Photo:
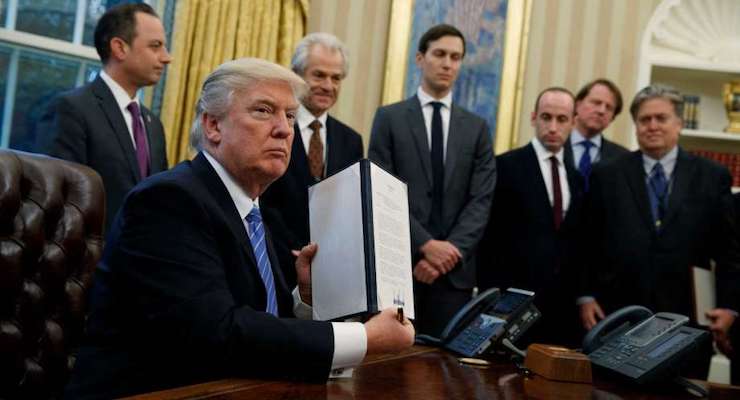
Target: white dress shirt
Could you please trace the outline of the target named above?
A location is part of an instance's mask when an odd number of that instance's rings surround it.
[[[133,131],[133,117],[131,113],[127,108],[132,101],[137,103],[141,110],[141,105],[139,102],[137,97],[131,98],[125,90],[103,70],[101,70],[99,75],[104,82],[110,89],[119,108],[125,121],[134,149],[136,149],[136,144]],[[142,126],[146,127],[143,120],[142,121]],[[143,118],[143,112],[141,112],[141,118]]]
[[[334,338],[334,350],[332,362],[332,370],[357,366],[365,357],[367,349],[367,337],[364,325],[356,322],[332,322]],[[258,199],[252,200],[213,156],[204,150],[205,157],[213,167],[226,188],[236,207],[241,219],[245,218],[254,206],[259,207]],[[294,310],[304,309],[304,313],[298,312],[296,316],[305,316],[305,311],[308,306],[300,300],[296,290],[294,290]]]
[[[431,129],[434,107],[429,103],[434,102],[439,102],[443,104],[440,111],[442,121],[443,139],[443,161],[446,160],[448,138],[450,121],[452,96],[452,92],[449,92],[446,96],[441,99],[436,99],[424,91],[420,85],[417,91],[417,96],[420,102],[424,119],[430,153],[432,144]]]
[[[531,142],[535,151],[540,169],[548,194],[549,201],[552,207],[554,200],[554,195],[553,191],[551,161],[550,158],[554,155],[558,161],[558,169],[561,192],[563,219],[565,217],[571,200],[571,194],[569,188],[566,169],[563,161],[564,151],[562,147],[556,154],[550,153],[535,136]]]

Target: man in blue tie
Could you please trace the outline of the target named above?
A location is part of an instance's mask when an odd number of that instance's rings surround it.
[[[603,132],[620,113],[623,106],[621,93],[616,85],[608,79],[601,78],[592,81],[583,86],[575,97],[576,104],[575,106],[576,114],[574,122],[574,126],[565,149],[565,162],[574,167],[580,174],[584,181],[583,187],[584,191],[588,191],[588,180],[593,164],[602,161],[608,161],[628,152],[625,148],[604,138]]]
[[[581,320],[584,327],[589,330],[606,314],[627,305],[636,304],[646,306],[654,312],[671,312],[686,315],[696,322],[692,302],[691,266],[710,268],[710,260],[716,263],[717,304],[719,308],[733,309],[740,288],[740,249],[733,219],[733,202],[730,189],[731,177],[726,168],[711,161],[694,156],[682,150],[678,143],[683,124],[682,117],[683,99],[678,93],[655,86],[648,86],[637,93],[630,107],[630,112],[636,127],[639,150],[593,170],[590,190],[586,197],[583,215],[584,226],[579,243],[582,247],[580,265],[583,277],[579,302]],[[708,357],[704,362],[694,362],[694,373],[707,366]]]
[[[285,282],[259,208],[259,197],[269,185],[286,171],[290,157],[298,99],[306,92],[306,83],[293,72],[270,62],[254,59],[238,59],[221,65],[207,77],[196,105],[196,115],[190,139],[199,155],[137,185],[127,197],[108,237],[105,253],[96,273],[85,347],[80,350],[75,373],[66,395],[71,398],[110,398],[230,377],[325,381],[332,369],[354,367],[368,354],[399,351],[413,345],[414,328],[408,320],[398,321],[395,310],[385,310],[365,323],[333,323],[292,318],[311,314],[310,262],[317,249],[315,244],[305,246],[298,254],[296,264],[298,287],[291,293]]]

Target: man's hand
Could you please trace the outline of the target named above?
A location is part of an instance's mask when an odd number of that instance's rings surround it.
[[[415,331],[413,325],[406,317],[402,323],[397,320],[397,308],[388,308],[373,317],[364,324],[367,335],[367,354],[392,353],[396,353],[410,347],[414,344],[414,339]]]
[[[733,347],[728,334],[729,331],[736,319],[736,314],[728,309],[723,309],[717,308],[706,312],[705,316],[711,320],[710,328],[717,346],[722,353],[729,355],[733,353]]]
[[[421,259],[415,266],[413,270],[413,274],[414,278],[423,283],[431,284],[441,275],[437,269],[433,268],[425,259]]]
[[[311,285],[311,262],[317,251],[318,247],[316,243],[310,243],[302,248],[300,251],[296,250],[292,250],[293,255],[297,257],[295,264],[299,293],[303,302],[309,305],[312,305]]]
[[[420,250],[426,260],[441,274],[445,274],[454,268],[455,265],[459,262],[462,257],[461,252],[453,244],[448,241],[432,240],[428,240],[420,249]]]
[[[579,305],[580,318],[583,326],[586,330],[592,329],[599,321],[605,317],[603,312],[598,302],[594,300],[590,302]]]

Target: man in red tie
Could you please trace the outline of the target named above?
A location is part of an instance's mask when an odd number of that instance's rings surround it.
[[[544,316],[521,341],[571,344],[573,334],[565,328],[566,317],[576,327],[576,310],[572,290],[568,290],[566,261],[568,240],[575,227],[578,184],[577,171],[564,161],[564,145],[573,126],[574,110],[574,97],[566,88],[553,87],[540,92],[530,121],[535,130],[535,136],[528,145],[497,156],[498,179],[494,194],[491,216],[480,250],[479,286],[482,290],[491,287],[516,287],[536,292],[535,303]]]
[[[41,150],[50,155],[90,166],[102,176],[106,194],[106,232],[110,226],[126,194],[141,180],[150,175],[167,169],[164,129],[159,119],[140,103],[136,95],[138,90],[158,82],[171,58],[167,50],[164,28],[154,10],[146,3],[123,5],[111,8],[99,19],[94,36],[95,45],[103,65],[100,75],[89,84],[61,95],[53,101],[40,121],[38,134]]]
[[[305,80],[310,90],[301,100],[293,127],[295,136],[292,146],[292,155],[287,172],[269,187],[262,197],[262,207],[265,221],[273,233],[275,246],[287,283],[292,286],[296,284],[295,261],[292,251],[300,249],[309,242],[308,192],[307,187],[325,177],[341,170],[363,157],[362,137],[353,129],[328,114],[329,109],[336,103],[342,81],[349,73],[348,52],[344,44],[336,37],[327,33],[318,32],[309,34],[300,41],[291,60],[291,69]]]

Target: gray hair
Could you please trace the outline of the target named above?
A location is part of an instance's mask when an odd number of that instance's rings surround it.
[[[343,61],[343,77],[346,77],[349,71],[348,51],[344,44],[335,36],[331,34],[323,32],[315,32],[305,36],[298,44],[291,60],[291,69],[299,75],[303,76],[307,65],[309,52],[314,45],[320,45],[332,51],[337,51],[341,54]]]
[[[253,85],[260,82],[271,81],[284,82],[290,85],[296,100],[302,98],[307,91],[307,85],[304,80],[291,71],[284,67],[268,61],[254,58],[241,58],[223,63],[207,76],[203,84],[200,96],[196,104],[196,114],[190,132],[190,145],[197,150],[202,150],[202,144],[204,133],[204,129],[202,125],[202,115],[206,113],[218,119],[225,117],[231,105],[235,93],[248,91]]]
[[[684,101],[682,96],[677,91],[659,86],[651,85],[640,90],[635,96],[630,107],[630,113],[634,122],[636,122],[638,112],[641,105],[645,102],[652,99],[664,99],[670,101],[674,108],[674,112],[679,119],[683,120],[683,115]]]

